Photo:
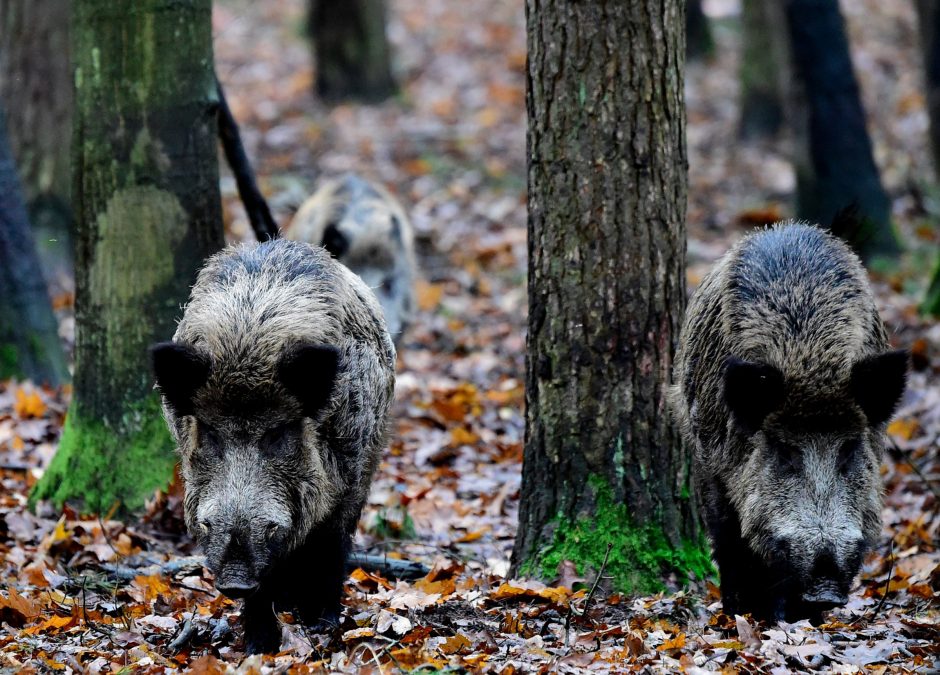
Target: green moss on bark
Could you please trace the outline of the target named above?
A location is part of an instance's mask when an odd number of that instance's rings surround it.
[[[174,444],[161,414],[158,395],[152,393],[142,402],[127,407],[127,412],[116,426],[82,416],[80,408],[72,408],[67,417],[58,449],[51,464],[35,487],[30,497],[32,505],[38,500],[50,500],[57,508],[68,502],[84,513],[106,513],[117,503],[123,513],[138,511],[155,491],[166,486],[172,478],[175,463]],[[76,502],[75,495],[81,495],[80,501]]]
[[[594,490],[596,509],[592,515],[574,520],[562,517],[557,518],[552,542],[540,550],[535,558],[522,565],[520,569],[523,574],[549,578],[556,575],[559,564],[567,559],[575,564],[579,574],[596,573],[603,564],[608,544],[612,544],[605,573],[612,578],[615,589],[623,592],[645,594],[654,593],[664,589],[663,578],[673,572],[680,580],[685,581],[691,571],[699,580],[715,573],[706,541],[683,541],[678,549],[672,546],[661,527],[651,523],[636,525],[626,505],[615,501],[610,487],[602,477],[592,476],[589,480],[590,489]]]

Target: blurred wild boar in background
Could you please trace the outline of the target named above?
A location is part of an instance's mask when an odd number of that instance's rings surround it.
[[[879,467],[885,444],[885,427],[905,389],[908,354],[889,350],[886,331],[876,309],[865,270],[845,243],[811,225],[786,222],[747,236],[719,261],[692,297],[680,338],[670,402],[694,455],[694,473],[720,574],[725,613],[750,613],[764,619],[820,619],[823,611],[844,603],[864,555],[880,530],[882,497]]]
[[[376,299],[363,282],[319,247],[280,239],[253,246],[231,247],[209,259],[199,276],[173,340],[152,348],[154,370],[169,426],[177,441],[185,484],[185,515],[188,528],[205,550],[207,567],[216,574],[216,587],[229,597],[245,599],[242,615],[248,653],[278,651],[281,631],[274,610],[292,610],[305,625],[316,626],[338,620],[346,556],[386,438],[387,417],[394,386],[395,351]]]
[[[327,182],[311,197],[303,203],[283,235],[289,238],[323,246],[337,259],[358,275],[375,293],[381,304],[389,330],[397,345],[410,324],[415,306],[414,287],[416,271],[413,227],[398,201],[382,187],[350,173],[339,179]]]

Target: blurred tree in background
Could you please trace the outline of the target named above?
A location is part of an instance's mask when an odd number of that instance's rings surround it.
[[[515,572],[552,577],[563,560],[577,561],[582,574],[601,567],[610,544],[608,572],[622,590],[648,591],[660,587],[664,573],[710,570],[709,555],[698,524],[689,475],[690,456],[668,416],[665,394],[685,303],[686,134],[684,99],[684,0],[647,0],[628,3],[573,3],[562,0],[527,0],[527,42],[529,307],[526,380],[527,423],[519,523],[513,558]]]
[[[172,337],[179,312],[204,258],[223,246],[216,138],[217,99],[213,65],[210,0],[141,0],[130,6],[110,0],[74,0],[72,26],[76,91],[73,155],[73,200],[77,223],[76,282],[76,354],[73,397],[57,453],[31,496],[56,503],[77,502],[83,511],[102,512],[117,504],[133,510],[171,479],[175,458],[149,371],[148,345]]]
[[[69,156],[73,91],[69,54],[69,16],[70,0],[0,0],[0,103],[7,111],[7,130],[26,198],[36,244],[49,284],[58,291],[70,286],[73,260]]]
[[[928,114],[932,157],[935,170],[935,179],[940,179],[940,3],[935,0],[917,0],[916,4],[918,15],[922,51],[923,53],[926,100]],[[925,313],[940,317],[940,255],[938,255],[937,262],[922,308]]]
[[[795,163],[797,178],[797,217],[825,225],[831,222],[838,212],[853,204],[858,205],[858,227],[850,231],[835,233],[847,240],[865,260],[895,255],[899,249],[891,224],[891,204],[883,187],[874,160],[858,86],[853,69],[844,23],[837,0],[786,0],[785,7],[789,46],[793,62],[792,123],[796,139]]]
[[[711,57],[716,49],[709,21],[702,7],[702,0],[686,0],[686,53],[689,60]]]
[[[68,371],[49,297],[35,249],[26,209],[16,172],[16,168],[6,136],[6,121],[3,106],[0,106],[0,379],[12,377],[28,378],[40,383],[59,384],[68,379]]]
[[[745,139],[772,137],[777,134],[784,122],[790,68],[786,33],[781,29],[785,24],[784,7],[776,0],[743,0],[741,10],[742,30],[742,51],[740,69],[740,136]]]
[[[391,54],[386,32],[386,13],[385,0],[310,0],[308,18],[308,32],[312,41],[316,71],[316,92],[325,102],[334,103],[350,100],[364,102],[378,102],[395,93],[396,87],[391,71]]]

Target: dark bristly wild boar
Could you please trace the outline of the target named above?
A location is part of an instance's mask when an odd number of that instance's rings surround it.
[[[747,236],[728,253],[705,278],[691,300],[680,339],[671,398],[672,407],[694,455],[694,474],[721,578],[721,589],[725,613],[749,613],[763,619],[820,619],[823,611],[844,603],[865,552],[880,531],[881,491],[879,467],[885,444],[885,427],[904,391],[907,367],[907,353],[888,350],[888,340],[860,261],[840,240],[811,225],[786,222]]]
[[[253,246],[231,247],[209,259],[199,275],[172,342],[153,346],[152,361],[168,424],[178,444],[185,487],[185,516],[188,528],[201,544],[217,587],[226,596],[245,599],[242,615],[248,653],[277,651],[281,634],[274,610],[292,611],[306,625],[322,627],[338,618],[346,557],[385,440],[388,412],[394,384],[395,351],[376,299],[363,282],[319,247],[280,239]]]
[[[375,293],[381,304],[389,330],[397,344],[410,324],[415,307],[414,288],[416,266],[412,225],[398,201],[382,187],[353,174],[349,174],[339,179],[328,181],[311,197],[301,205],[285,232],[286,237],[325,247],[333,256],[358,275]]]

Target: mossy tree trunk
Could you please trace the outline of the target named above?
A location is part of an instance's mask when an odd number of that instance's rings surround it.
[[[786,0],[785,9],[794,76],[792,119],[796,138],[797,217],[827,226],[838,212],[854,204],[858,207],[858,226],[849,232],[837,232],[865,259],[895,256],[899,249],[891,223],[891,204],[883,187],[874,160],[858,85],[854,72],[844,22],[837,0]]]
[[[685,227],[687,166],[683,80],[685,53],[683,0],[645,0],[628,3],[573,3],[562,0],[527,0],[528,77],[529,319],[526,386],[527,422],[519,527],[513,555],[514,572],[553,577],[561,560],[571,560],[583,574],[600,568],[609,542],[612,546],[607,571],[620,589],[649,591],[660,587],[665,574],[711,569],[690,488],[690,459],[666,409],[666,390],[685,301]]]
[[[740,68],[740,114],[739,129],[741,137],[745,139],[773,137],[780,129],[785,116],[787,89],[790,70],[784,11],[778,0],[742,0],[742,52]]]
[[[386,11],[385,0],[309,0],[308,32],[313,45],[314,59],[316,66],[316,93],[326,102],[334,103],[349,100],[368,102],[380,101],[395,93],[396,87],[391,72],[391,55],[386,33]]]
[[[36,252],[25,205],[17,176],[16,168],[6,136],[6,120],[3,108],[0,104],[0,379],[15,377],[28,378],[40,383],[58,384],[68,379],[65,357],[58,335],[58,325],[54,316]]]
[[[131,6],[106,0],[74,0],[73,24],[76,101],[73,147],[73,192],[77,225],[76,286],[76,354],[74,394],[57,454],[33,493],[34,498],[76,502],[83,511],[104,512],[118,502],[125,511],[139,508],[153,491],[169,482],[175,460],[148,368],[148,345],[171,338],[180,309],[203,259],[223,245],[216,147],[216,115],[218,104],[213,69],[210,0],[141,0]]]
[[[715,45],[709,20],[702,7],[702,0],[686,0],[686,55],[689,60],[711,57],[714,53]]]
[[[70,0],[3,0],[0,4],[0,104],[6,108],[9,138],[18,166],[37,247],[47,280],[56,293],[72,287],[72,217],[70,203],[70,168],[69,145],[73,99],[69,52],[69,18]]]

